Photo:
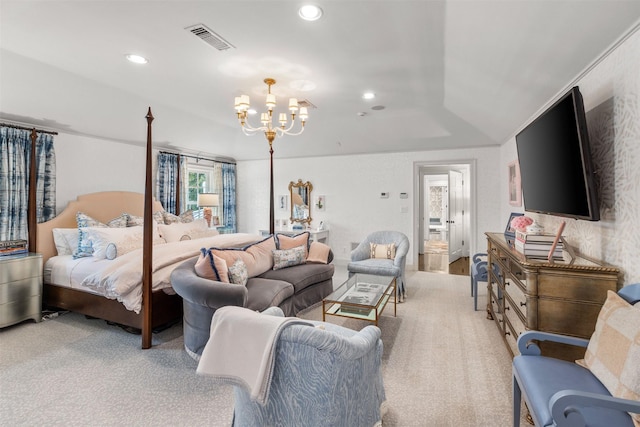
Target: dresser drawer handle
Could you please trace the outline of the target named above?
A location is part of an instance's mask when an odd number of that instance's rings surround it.
[[[510,310],[510,306],[505,306],[504,310],[505,308],[505,312],[506,310]]]
[[[505,335],[509,335],[510,336],[511,335],[510,331],[505,331]]]
[[[526,306],[526,302],[521,302],[519,303],[521,307],[524,306]]]

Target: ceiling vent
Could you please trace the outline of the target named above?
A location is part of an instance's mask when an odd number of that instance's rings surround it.
[[[192,26],[185,28],[190,32],[195,35],[208,44],[220,51],[224,51],[235,47],[219,35],[204,25],[202,24],[197,24]]]
[[[309,101],[305,99],[301,100],[298,100],[299,107],[306,107],[309,109],[317,109],[317,107]]]

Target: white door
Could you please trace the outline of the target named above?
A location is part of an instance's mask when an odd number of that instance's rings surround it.
[[[464,233],[463,220],[463,181],[461,172],[450,170],[449,173],[448,198],[448,220],[447,218],[448,232],[449,264],[462,257],[462,245]]]

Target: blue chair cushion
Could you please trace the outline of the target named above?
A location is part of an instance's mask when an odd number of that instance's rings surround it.
[[[574,390],[599,394],[610,395],[607,389],[591,374],[589,370],[575,363],[542,356],[531,356],[521,355],[515,357],[513,361],[513,371],[530,406],[530,412],[536,414],[541,426],[554,426],[549,406],[549,400],[557,392],[561,390]],[[628,426],[633,427],[633,423],[630,416],[625,412],[596,407],[590,407],[582,410],[590,427]]]
[[[401,269],[394,265],[394,260],[388,259],[379,259],[368,259],[357,261],[350,261],[347,268],[350,273],[360,273],[384,276],[401,277]]]

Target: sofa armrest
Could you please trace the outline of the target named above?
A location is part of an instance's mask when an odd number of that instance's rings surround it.
[[[581,412],[581,408],[592,408],[597,407],[604,408],[626,412],[640,413],[640,401],[622,399],[610,396],[584,392],[573,390],[562,390],[554,394],[549,401],[549,407],[551,411],[552,417],[558,427],[583,427],[587,426],[585,419]]]
[[[195,304],[208,307],[214,309],[229,305],[245,307],[247,302],[248,292],[245,286],[219,282],[199,277],[195,272],[194,267],[197,258],[187,261],[178,266],[171,274],[171,283],[173,288],[183,299]]]
[[[531,342],[532,340],[545,341],[549,341],[571,345],[581,347],[588,347],[589,340],[569,336],[537,331],[527,331],[519,336],[517,342],[518,349],[521,355],[541,355],[541,350],[535,343]]]

